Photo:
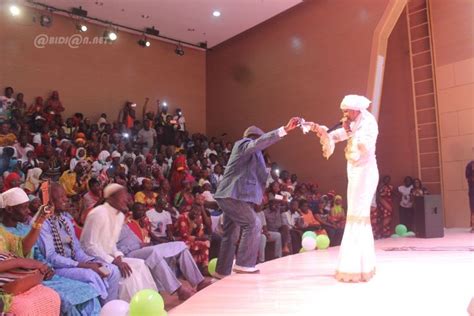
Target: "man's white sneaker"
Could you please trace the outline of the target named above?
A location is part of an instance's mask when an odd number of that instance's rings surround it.
[[[235,265],[233,269],[233,270],[235,273],[244,274],[253,274],[260,273],[260,271],[258,268],[254,267],[244,267],[236,265]]]

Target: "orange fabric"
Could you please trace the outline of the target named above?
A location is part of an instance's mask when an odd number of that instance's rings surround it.
[[[26,292],[19,295],[14,296],[10,310],[10,312],[17,316],[30,315],[52,316],[56,316],[60,314],[60,297],[55,291],[42,285],[37,285]]]

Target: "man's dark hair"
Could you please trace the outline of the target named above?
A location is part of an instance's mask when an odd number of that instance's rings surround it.
[[[100,181],[96,178],[92,177],[94,178],[91,178],[88,182],[88,184],[89,188],[96,184],[99,184],[100,186]]]

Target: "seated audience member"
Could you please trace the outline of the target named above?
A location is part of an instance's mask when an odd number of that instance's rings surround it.
[[[335,225],[338,228],[343,229],[345,225],[345,212],[343,207],[342,206],[342,198],[340,195],[336,195],[334,199],[334,204],[332,208],[331,209],[329,216],[328,221]]]
[[[291,241],[292,245],[292,252],[296,254],[299,250],[301,245],[302,233],[301,229],[302,227],[302,221],[300,212],[299,207],[299,201],[293,198],[289,204],[289,208],[288,211],[283,213],[286,218],[286,222],[290,230]]]
[[[80,162],[76,164],[73,171],[69,170],[64,171],[62,175],[59,180],[59,182],[65,190],[68,197],[73,197],[80,194],[85,193],[87,190],[88,174],[85,173],[85,170],[83,166],[87,163]]]
[[[124,254],[117,249],[117,244],[124,221],[125,216],[124,213],[128,212],[128,205],[129,196],[125,187],[114,183],[108,185],[104,190],[104,196],[106,203],[93,209],[86,218],[81,237],[81,245],[87,254],[113,265],[117,266],[122,277],[120,282],[119,293],[119,299],[129,301],[134,294],[143,289],[157,289],[153,278],[143,260],[132,258],[124,258]]]
[[[143,235],[142,231],[137,231],[132,225],[123,225],[120,237],[117,244],[118,249],[124,253],[126,257],[138,258],[143,259],[149,268],[154,278],[159,290],[164,290],[170,294],[177,293],[180,300],[185,300],[194,294],[194,290],[183,284],[178,280],[174,272],[174,268],[178,268],[186,279],[199,290],[211,284],[205,280],[188,249],[184,242],[171,242],[154,245],[144,242],[146,239]],[[132,207],[133,216],[133,220],[138,221],[142,221],[146,217],[145,213],[146,209],[144,205],[136,202]],[[169,262],[177,262],[177,267],[170,267]]]
[[[260,245],[258,255],[258,262],[260,263],[265,262],[265,251],[266,245],[268,241],[275,241],[274,250],[275,252],[273,257],[278,258],[282,257],[282,240],[280,232],[272,232],[268,231],[264,212],[262,211],[262,207],[258,205],[255,210],[260,221],[262,225],[262,232],[260,240]]]
[[[11,146],[12,146],[16,143],[17,139],[16,135],[15,134],[11,132],[10,125],[10,124],[5,122],[0,124],[0,147]]]
[[[180,212],[184,209],[185,209],[189,210],[193,204],[194,202],[194,196],[192,192],[192,186],[194,181],[191,176],[185,178],[182,182],[183,186],[181,191],[177,192],[174,199],[174,205]]]
[[[15,159],[13,157],[15,152],[14,148],[10,147],[4,147],[2,152],[0,156],[0,175],[2,175],[10,168],[11,162],[11,161]]]
[[[20,93],[17,94],[16,99],[13,103],[11,107],[12,111],[17,111],[19,115],[19,116],[23,116],[25,114],[27,106],[26,102],[24,102],[24,94],[20,92]]]
[[[89,189],[86,193],[81,200],[80,213],[80,223],[83,224],[88,214],[93,208],[98,206],[104,202],[102,189],[101,184],[99,180],[95,178],[91,178],[88,182]]]
[[[51,201],[55,209],[53,215],[45,223],[42,229],[39,244],[40,249],[46,260],[55,270],[58,275],[86,283],[92,286],[98,294],[102,303],[117,299],[118,295],[120,276],[119,271],[117,267],[100,259],[86,254],[75,234],[72,217],[68,212],[68,200],[64,190],[58,183],[52,183],[51,190]]]
[[[28,234],[21,238],[10,233],[4,228],[0,226],[0,250],[3,254],[4,260],[0,260],[0,277],[3,273],[7,273],[14,268],[20,268],[30,270],[37,269],[42,276],[37,278],[40,283],[44,279],[50,279],[53,273],[46,264],[39,261],[27,258],[32,250],[38,238],[41,227],[47,218],[46,213],[42,212],[37,218]],[[0,303],[3,312],[7,312],[16,315],[30,315],[57,316],[60,312],[60,297],[55,291],[38,283],[23,293],[15,295],[2,292],[0,294]],[[8,212],[17,213],[18,209],[28,208],[29,199],[24,191],[18,188],[14,188],[2,194],[3,208],[14,208]],[[3,285],[9,281],[2,281]]]
[[[56,274],[51,279],[42,281],[43,285],[54,290],[60,295],[61,301],[61,315],[81,315],[79,314],[91,315],[98,314],[100,310],[100,304],[97,298],[98,296],[97,292],[88,284],[60,276]],[[17,236],[22,237],[26,236],[32,229],[31,225],[27,224],[29,210],[28,206],[31,202],[24,207],[7,207],[2,218],[2,227],[11,233]],[[35,244],[32,251],[32,258],[39,261],[46,263],[44,258]]]
[[[3,185],[4,183],[4,191],[7,191],[13,188],[17,188],[20,187],[21,181],[21,176],[16,172],[12,172],[8,174],[8,175],[5,179]]]
[[[142,190],[136,193],[135,195],[135,199],[134,199],[136,203],[140,203],[145,205],[147,209],[152,209],[155,205],[158,197],[158,193],[154,192],[153,189],[153,184],[151,179],[147,178],[146,178],[142,180]]]
[[[59,98],[59,94],[58,91],[53,91],[49,99],[47,100],[46,105],[46,110],[45,110],[51,117],[55,115],[56,114],[61,114],[65,109],[62,104]]]
[[[302,223],[302,227],[303,231],[313,231],[317,234],[327,234],[325,230],[323,229],[320,221],[316,219],[309,207],[308,201],[304,200],[300,200],[300,206],[299,204],[301,215]]]
[[[205,209],[199,205],[193,204],[190,210],[185,209],[183,213],[179,216],[175,225],[175,230],[178,237],[183,241],[184,241],[189,248],[192,255],[195,261],[201,269],[201,271],[206,271],[209,259],[210,240],[205,231],[206,227],[204,221],[210,220],[206,213]]]
[[[92,165],[92,175],[96,177],[99,177],[102,172],[107,170],[109,168],[109,164],[108,160],[110,156],[110,155],[109,151],[104,150],[99,153],[97,160],[94,161]]]
[[[282,254],[286,255],[290,254],[291,244],[291,239],[288,225],[286,223],[286,214],[280,210],[282,209],[280,200],[270,199],[268,208],[263,211],[265,216],[266,228],[269,232],[274,233],[276,232],[280,234],[281,238],[282,250]]]
[[[40,181],[41,174],[42,176],[43,170],[40,168],[33,168],[28,170],[26,180],[23,186],[23,188],[26,192],[28,194],[36,194],[39,188],[41,180]]]
[[[168,242],[176,240],[173,235],[173,222],[171,214],[168,210],[171,209],[170,204],[164,199],[158,198],[154,208],[147,211],[146,214],[150,223],[150,227],[151,241],[154,243],[163,243]]]
[[[338,228],[336,224],[332,223],[329,219],[330,219],[330,215],[325,211],[323,204],[323,202],[322,201],[320,207],[318,211],[314,216],[321,224],[322,227],[328,236],[331,242],[331,246],[339,245],[342,240],[343,232],[344,232],[344,228]]]
[[[30,150],[34,150],[34,147],[30,144],[28,142],[28,136],[24,134],[20,136],[19,141],[14,146],[15,149],[17,154],[17,158],[19,159],[26,158],[26,152]]]

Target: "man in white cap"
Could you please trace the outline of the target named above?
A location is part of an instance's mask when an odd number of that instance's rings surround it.
[[[266,181],[268,176],[262,150],[281,140],[286,134],[298,126],[300,118],[295,117],[290,119],[287,125],[265,134],[259,127],[252,126],[246,129],[242,139],[236,142],[233,148],[223,177],[214,196],[220,209],[224,211],[223,234],[215,277],[220,278],[227,276],[231,273],[238,234],[240,226],[242,234],[234,268],[235,273],[256,273],[260,272],[255,266],[259,248],[262,225],[255,212],[254,207],[261,204]]]
[[[121,274],[122,278],[119,290],[119,299],[129,301],[135,293],[143,289],[150,289],[157,290],[154,280],[148,268],[142,259],[130,258],[124,258],[124,254],[117,249],[117,244],[125,217],[124,213],[128,211],[128,205],[129,197],[126,188],[116,183],[112,183],[105,187],[104,192],[105,203],[91,210],[86,219],[81,237],[81,244],[85,252],[90,255],[117,266]]]
[[[346,95],[342,101],[340,107],[343,113],[342,127],[328,133],[328,128],[314,123],[310,123],[312,131],[316,132],[321,139],[324,157],[328,158],[333,152],[335,143],[346,140],[348,141],[345,150],[345,155],[347,162],[348,184],[347,196],[348,206],[346,224],[340,249],[338,267],[336,271],[336,279],[345,282],[351,282],[368,281],[375,272],[375,255],[373,234],[371,229],[370,212],[371,202],[377,187],[379,176],[375,152],[378,133],[378,125],[376,119],[367,109],[372,102],[365,97],[356,95]]]
[[[29,203],[29,199],[26,193],[20,188],[12,188],[1,194],[2,204],[2,208],[9,209],[13,209],[9,211],[11,213],[20,211],[22,209],[28,209]],[[35,220],[31,225],[32,229],[30,231],[22,240],[22,245],[23,255],[26,257],[30,252],[32,248],[36,243],[41,231],[42,226],[44,222],[50,215],[50,213],[45,211],[43,207],[39,212],[40,212]]]

